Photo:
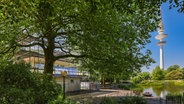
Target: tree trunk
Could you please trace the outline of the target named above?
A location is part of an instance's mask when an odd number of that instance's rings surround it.
[[[49,74],[52,75],[53,74],[54,60],[52,57],[52,56],[45,54],[45,59],[44,72],[45,74]]]
[[[48,44],[47,48],[44,49],[45,58],[44,73],[45,74],[51,75],[52,77],[53,73],[53,69],[55,60],[54,59],[54,38],[52,37],[50,37],[46,40],[48,40]]]
[[[102,86],[105,87],[105,78],[106,77],[102,76]]]

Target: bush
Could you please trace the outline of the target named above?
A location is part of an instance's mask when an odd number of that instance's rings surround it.
[[[54,80],[49,79],[46,75],[33,73],[30,70],[30,65],[23,63],[16,63],[14,64],[10,63],[10,64],[3,67],[1,65],[0,74],[0,103],[7,104],[16,104],[45,104],[49,101],[55,99],[61,92],[61,86],[57,84]]]
[[[134,96],[132,97],[127,97],[123,100],[122,100],[120,104],[147,104],[146,100],[145,99],[141,97]]]
[[[137,76],[133,77],[132,81],[135,83],[139,83],[145,80],[151,79],[150,78],[150,73],[148,72],[141,72],[143,73],[139,73]]]
[[[142,80],[140,76],[136,76],[132,79],[133,83],[140,83]]]
[[[37,85],[34,88],[35,93],[34,94],[35,97],[34,98],[36,103],[39,104],[45,104],[49,101],[57,98],[60,93],[61,95],[61,89],[62,89],[60,85],[55,82],[54,80],[50,80],[50,76],[48,76],[41,74],[36,74],[35,72],[35,81],[37,81]]]
[[[101,104],[116,104],[116,101],[112,98],[108,97],[104,97],[100,103]]]
[[[61,95],[60,95],[57,97],[58,98],[48,102],[48,104],[76,104],[76,103],[72,101],[67,99],[65,100],[63,100],[63,96]]]

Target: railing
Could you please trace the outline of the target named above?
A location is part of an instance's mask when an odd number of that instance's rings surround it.
[[[174,95],[176,96],[166,96],[166,104],[182,104],[182,95],[176,95],[178,96]]]

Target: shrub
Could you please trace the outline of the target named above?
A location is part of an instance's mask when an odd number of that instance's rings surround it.
[[[122,102],[118,104],[147,104],[146,100],[145,99],[141,97],[134,96],[132,97],[127,97],[121,101]]]
[[[140,83],[142,81],[141,77],[137,76],[136,76],[132,79],[133,83]]]
[[[61,95],[61,86],[54,81],[55,80],[50,80],[50,76],[42,75],[44,74],[39,74],[35,73],[35,80],[37,83],[37,84],[34,88],[34,98],[36,103],[39,104],[44,104],[51,100],[55,99],[57,98],[60,93]]]
[[[145,80],[151,79],[150,78],[150,73],[148,72],[144,72],[140,73],[131,80],[135,83],[139,83]]]
[[[112,98],[108,97],[104,97],[100,103],[101,104],[116,104],[116,101]]]
[[[61,86],[57,84],[54,80],[49,79],[46,75],[33,73],[30,70],[30,65],[23,63],[16,63],[14,64],[10,63],[10,64],[0,68],[0,103],[7,104],[16,104],[45,104],[49,101],[56,98],[61,92]]]
[[[48,104],[76,104],[76,103],[72,101],[67,99],[65,100],[63,100],[63,96],[61,95],[60,95],[56,98],[58,99],[53,99],[53,100],[48,102]]]

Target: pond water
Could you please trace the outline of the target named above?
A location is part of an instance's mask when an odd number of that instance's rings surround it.
[[[184,92],[184,87],[178,86],[175,85],[174,82],[168,82],[166,83],[162,86],[143,86],[143,92],[151,92],[152,94],[152,96],[157,96],[164,97],[168,94],[183,94]]]

